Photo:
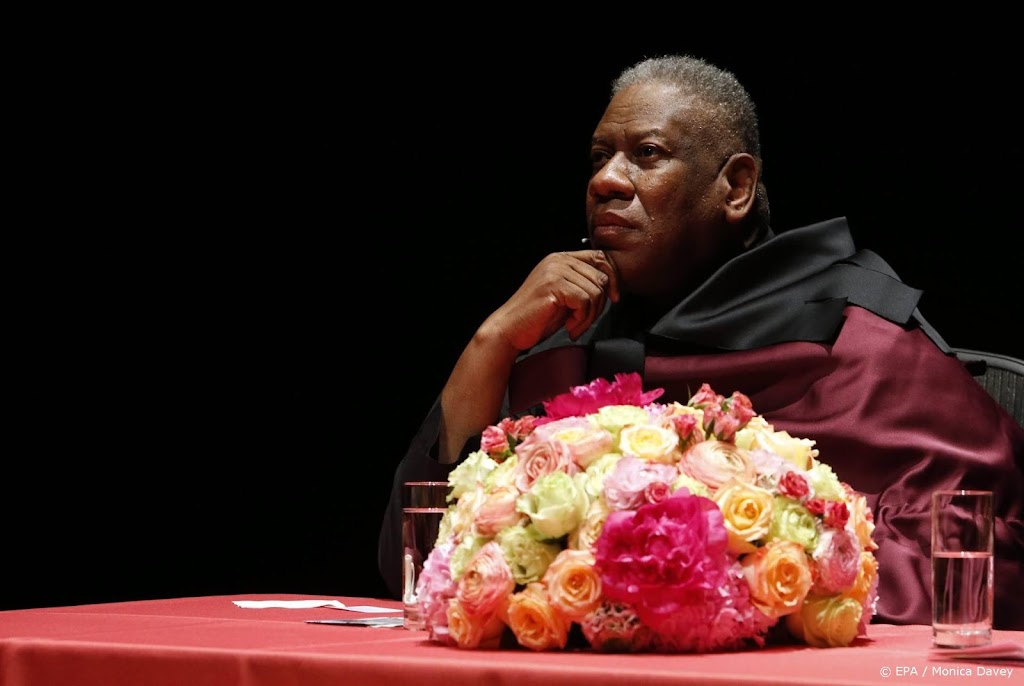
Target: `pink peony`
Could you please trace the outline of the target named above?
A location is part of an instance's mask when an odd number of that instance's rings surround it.
[[[720,592],[712,595],[706,604],[688,606],[664,622],[660,632],[654,634],[651,639],[653,649],[663,652],[706,652],[741,649],[749,645],[764,646],[765,636],[777,620],[760,612],[749,599],[749,589],[739,563],[732,563]]]
[[[574,387],[568,392],[554,397],[543,403],[547,421],[573,416],[583,416],[594,413],[601,408],[610,405],[633,405],[642,407],[653,402],[665,392],[660,388],[644,393],[642,386],[642,379],[638,373],[620,374],[615,375],[613,383],[599,377],[588,385]]]
[[[595,558],[606,596],[610,601],[631,604],[644,624],[656,632],[674,617],[694,607],[715,603],[720,589],[727,581],[730,562],[727,550],[728,537],[721,512],[711,499],[690,495],[688,490],[681,489],[672,496],[656,504],[644,504],[634,511],[617,511],[609,514],[596,546]]]

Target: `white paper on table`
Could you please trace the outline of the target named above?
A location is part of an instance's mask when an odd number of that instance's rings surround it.
[[[283,608],[288,609],[304,609],[324,607],[363,613],[384,613],[401,612],[401,609],[389,608],[367,605],[348,606],[338,600],[326,599],[318,600],[237,600],[232,602],[239,607],[249,609]]]
[[[1024,660],[1024,646],[1010,641],[981,646],[958,648],[931,648],[931,655],[937,657],[980,660],[985,659]]]

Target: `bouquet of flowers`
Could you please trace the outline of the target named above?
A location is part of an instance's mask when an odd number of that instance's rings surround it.
[[[704,384],[688,403],[658,403],[662,389],[644,392],[638,374],[622,374],[574,388],[544,404],[545,417],[508,418],[482,432],[481,447],[450,473],[449,507],[416,589],[432,640],[465,648],[496,648],[512,635],[519,646],[539,651],[565,649],[572,634],[599,651],[705,652],[759,647],[777,633],[815,647],[844,646],[865,633],[875,610],[878,570],[872,538],[873,519],[864,497],[845,485],[819,457],[813,441],[775,430],[739,391],[726,398]]]

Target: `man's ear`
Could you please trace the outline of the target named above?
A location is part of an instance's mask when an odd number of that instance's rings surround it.
[[[759,171],[756,160],[748,153],[738,153],[731,156],[722,168],[720,178],[727,186],[724,202],[725,219],[731,223],[741,223],[753,208],[759,175]]]

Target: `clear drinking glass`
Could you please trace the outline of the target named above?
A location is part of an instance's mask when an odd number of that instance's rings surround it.
[[[411,630],[426,630],[426,622],[420,611],[416,591],[416,586],[425,561],[437,540],[441,520],[447,509],[447,497],[450,487],[446,481],[405,482],[403,489],[402,537],[403,541],[403,591],[404,627]]]
[[[947,648],[986,645],[991,643],[994,595],[993,495],[991,491],[969,490],[945,490],[933,492],[931,539],[933,645]]]

